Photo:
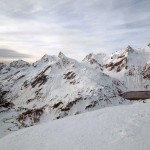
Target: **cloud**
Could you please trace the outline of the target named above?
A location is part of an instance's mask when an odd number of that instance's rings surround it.
[[[19,59],[26,58],[30,58],[31,56],[31,55],[20,53],[16,51],[7,49],[1,49],[0,47],[0,58],[7,58],[5,59],[10,58],[12,58],[17,59],[15,58]]]
[[[4,47],[6,49],[14,49],[18,52],[32,55],[38,58],[46,53],[50,55],[55,55],[61,50],[69,56],[74,57],[80,60],[88,53],[91,52],[99,53],[100,52],[106,52],[108,53],[118,49],[124,47],[129,44],[138,47],[142,47],[148,43],[149,43],[150,23],[150,0],[111,0],[107,1],[101,0],[86,0],[86,2],[83,0],[39,0],[12,0],[14,1],[6,0],[0,0],[0,47]]]

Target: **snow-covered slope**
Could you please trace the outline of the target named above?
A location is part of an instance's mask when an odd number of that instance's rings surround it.
[[[14,133],[1,139],[0,140],[0,147],[4,150],[20,150],[18,149],[27,150],[51,150],[49,149],[58,150],[118,150],[149,150],[150,146],[150,141],[149,143],[150,135],[150,102],[148,99],[146,103],[136,103],[132,105],[110,107],[91,112],[85,113],[80,115],[69,117],[51,122],[24,129]]]

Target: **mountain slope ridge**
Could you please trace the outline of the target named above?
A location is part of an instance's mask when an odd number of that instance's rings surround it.
[[[42,120],[50,119],[50,120],[62,118],[69,115],[73,115],[94,110],[105,107],[123,104],[127,104],[132,103],[119,96],[125,89],[124,85],[118,80],[111,78],[107,75],[92,68],[90,68],[85,65],[67,57],[60,52],[59,57],[45,55],[38,61],[29,66],[21,67],[15,66],[17,67],[8,67],[9,69],[7,72],[3,74],[3,70],[5,70],[5,68],[2,69],[2,73],[1,80],[3,83],[1,88],[7,92],[5,99],[14,104],[13,108],[17,113],[19,115],[14,116],[15,127],[12,127],[11,130],[27,127],[34,125],[38,123]],[[13,64],[18,64],[20,62],[15,63]]]
[[[7,118],[2,116],[0,123],[5,127],[5,119],[13,123],[8,125],[9,131],[17,130],[21,128],[29,127],[47,120],[53,120],[62,118],[67,116],[74,115],[106,107],[119,105],[122,104],[129,104],[134,103],[121,97],[120,94],[126,91],[140,89],[148,90],[150,85],[149,74],[149,58],[150,50],[149,46],[143,49],[135,50],[129,46],[126,48],[110,55],[102,54],[91,54],[85,57],[84,61],[80,62],[65,56],[61,51],[58,56],[54,56],[45,55],[39,60],[32,64],[20,60],[12,62],[10,65],[5,65],[4,63],[0,63],[0,85],[0,90],[3,101],[1,102],[0,111],[6,113]],[[143,63],[138,63],[135,57],[139,59],[144,58]],[[8,110],[11,110],[13,115],[9,114]],[[6,128],[3,128],[5,133]]]
[[[85,57],[85,59],[83,59],[83,63],[88,65],[90,67],[94,68],[98,70],[102,70],[102,71],[110,76],[115,78],[118,79],[124,83],[128,90],[150,90],[150,86],[148,86],[150,83],[149,77],[147,75],[147,78],[144,76],[148,70],[148,66],[150,62],[150,48],[148,45],[142,49],[134,49],[130,46],[127,46],[126,48],[116,52],[109,55],[105,55],[104,57],[101,57],[100,54],[90,54]],[[95,61],[92,60],[94,59]],[[145,69],[146,67],[146,71]]]

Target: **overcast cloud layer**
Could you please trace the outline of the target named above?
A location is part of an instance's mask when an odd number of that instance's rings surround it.
[[[0,49],[0,58],[18,58],[16,59],[21,58],[30,58],[31,56],[26,54],[20,53],[13,50],[5,49]],[[7,52],[7,53],[6,54],[6,52]]]
[[[10,54],[10,50],[15,50],[16,52],[26,54],[22,57],[20,54],[20,58],[25,58],[29,59],[29,55],[32,55],[31,61],[40,57],[46,53],[50,55],[56,54],[60,51],[63,51],[66,55],[80,60],[87,54],[91,52],[97,53],[102,52],[111,52],[130,45],[136,48],[143,47],[150,42],[150,0],[85,0],[16,0],[0,0],[0,49],[4,49],[0,53],[6,53]],[[12,53],[12,57],[17,58],[17,54]]]

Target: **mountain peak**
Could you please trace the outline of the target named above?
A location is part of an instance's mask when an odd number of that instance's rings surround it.
[[[49,59],[49,57],[46,53],[41,59],[45,62],[47,62]]]
[[[47,62],[54,62],[58,60],[58,57],[54,55],[49,55],[45,54],[41,59],[42,61]]]
[[[129,44],[125,49],[126,52],[133,52],[134,50]]]
[[[59,58],[65,58],[66,56],[60,51],[58,55]]]
[[[89,60],[93,57],[93,53],[90,53],[87,55],[86,56],[83,60],[84,61],[85,60]]]
[[[23,60],[19,59],[19,60],[11,62],[10,65],[10,67],[18,68],[22,68],[26,66],[29,67],[31,65],[29,63]]]
[[[133,48],[129,45],[125,48],[128,49],[129,49],[129,50]]]
[[[46,54],[41,58],[48,58],[50,56]]]
[[[150,47],[150,43],[146,46]]]

